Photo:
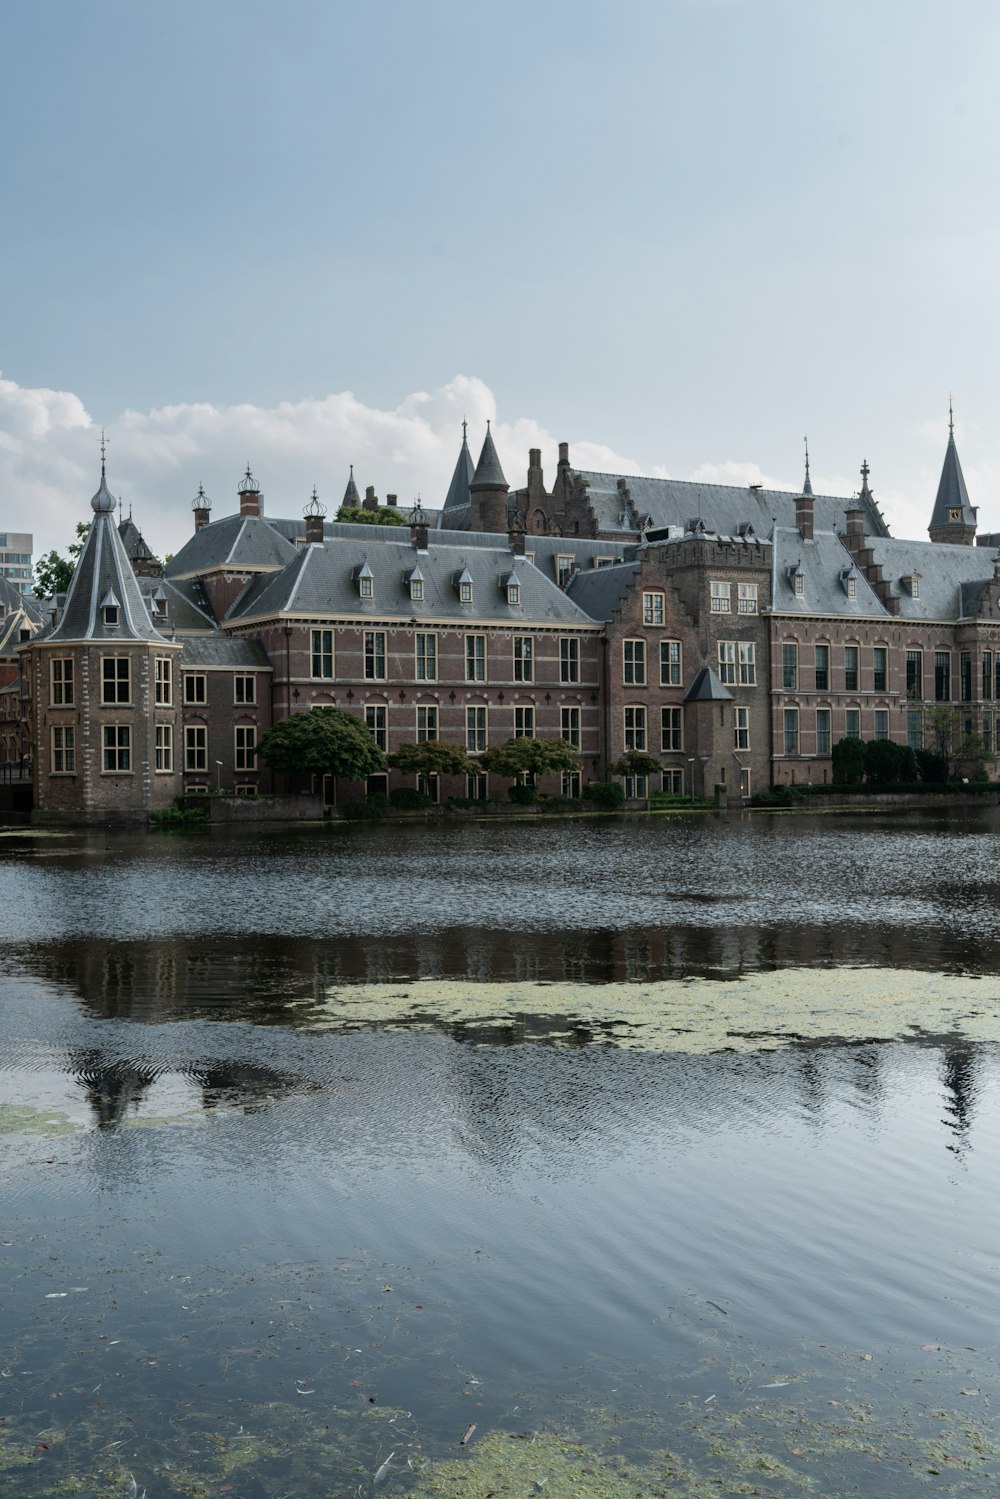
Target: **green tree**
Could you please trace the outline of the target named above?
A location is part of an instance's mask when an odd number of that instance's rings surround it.
[[[307,711],[297,712],[277,723],[263,735],[258,746],[258,756],[274,771],[287,775],[309,774],[337,776],[352,780],[362,780],[385,767],[385,757],[362,720],[340,709],[330,706],[320,706]]]
[[[49,599],[60,593],[65,593],[72,578],[78,558],[83,549],[89,529],[89,522],[77,522],[75,534],[76,540],[67,547],[67,557],[62,557],[54,548],[35,562],[35,595],[41,599]]]
[[[610,773],[616,776],[635,776],[657,774],[662,771],[662,764],[656,757],[643,751],[632,749],[624,753],[616,762],[609,766]]]
[[[838,785],[860,785],[863,780],[865,771],[865,743],[858,737],[850,736],[837,741],[832,748],[832,768],[833,782]]]
[[[524,775],[539,776],[561,773],[573,773],[579,771],[580,763],[578,752],[563,739],[546,739],[524,736],[510,739],[489,749],[479,757],[479,764],[488,771],[515,780]]]
[[[412,742],[402,743],[388,759],[389,765],[408,775],[424,776],[469,774],[478,770],[478,763],[471,763],[464,746],[444,741],[434,740],[417,743]]]
[[[925,710],[924,726],[930,740],[930,748],[945,760],[949,780],[962,775],[978,780],[985,778],[987,757],[981,735],[966,729],[967,714],[948,704],[940,704]]]
[[[408,520],[399,510],[390,506],[381,507],[373,512],[356,506],[341,505],[334,518],[339,522],[347,522],[356,524],[390,526],[408,526]]]
[[[889,740],[874,740],[866,743],[864,764],[866,778],[871,784],[888,785],[915,781],[917,777],[917,762],[912,748]]]

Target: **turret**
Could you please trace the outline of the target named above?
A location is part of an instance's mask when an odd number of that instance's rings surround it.
[[[949,437],[943,466],[931,520],[928,530],[931,541],[973,546],[978,522],[976,510],[970,503],[954,438],[953,404],[949,400]]]
[[[508,526],[508,511],[507,498],[509,487],[502,470],[492,437],[488,421],[487,432],[473,479],[469,486],[471,502],[470,529],[474,531],[500,533],[506,533]]]

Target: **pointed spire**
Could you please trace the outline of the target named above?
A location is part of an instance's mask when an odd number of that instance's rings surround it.
[[[859,498],[864,501],[870,501],[872,498],[872,493],[868,484],[868,478],[871,471],[866,459],[864,458],[860,471],[862,479],[862,486],[859,494]]]
[[[492,437],[489,420],[487,423],[487,432],[476,469],[470,486],[474,488],[481,486],[492,488],[502,488],[506,491],[509,487],[503,473]]]
[[[351,463],[349,480],[345,489],[342,505],[355,508],[361,508],[362,504],[361,498],[354,478],[353,467]]]
[[[977,523],[976,510],[970,503],[954,437],[953,399],[949,395],[949,433],[945,456],[929,529],[931,541],[953,541],[963,544],[972,544]]]
[[[462,423],[463,435],[460,451],[444,503],[444,509],[456,509],[470,504],[469,486],[476,474],[467,442],[467,423],[464,419]]]
[[[810,464],[808,444],[808,436],[804,437],[805,453],[805,475],[802,490],[803,495],[813,496],[813,491],[810,475]]]

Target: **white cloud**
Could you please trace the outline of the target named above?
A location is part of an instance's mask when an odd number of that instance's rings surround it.
[[[203,482],[217,517],[234,512],[238,482],[248,461],[263,492],[265,513],[290,517],[301,514],[315,484],[331,515],[340,503],[352,463],[360,490],[372,483],[381,499],[394,492],[405,507],[419,494],[428,506],[443,502],[459,451],[462,419],[468,420],[470,449],[476,461],[489,418],[502,465],[512,487],[523,485],[529,447],[541,448],[548,483],[555,473],[557,441],[540,423],[528,418],[495,422],[495,395],[481,379],[460,375],[437,390],[411,393],[392,411],[366,406],[350,391],[270,407],[184,403],[143,411],[127,410],[108,428],[108,484],[133,514],[150,545],[160,554],[177,550],[192,530],[191,501]],[[7,528],[33,531],[36,556],[54,546],[64,551],[78,520],[90,518],[89,501],[99,482],[100,451],[97,427],[74,393],[23,388],[9,380],[0,380],[0,485]],[[576,466],[626,474],[643,472],[636,461],[598,444],[581,442],[570,447]]]

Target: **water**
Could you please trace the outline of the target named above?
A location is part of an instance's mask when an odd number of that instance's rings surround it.
[[[0,840],[0,1101],[4,1334],[0,1388],[0,1465],[9,1494],[305,1496],[387,1494],[647,1494],[882,1495],[995,1493],[1000,1462],[993,1440],[1000,1232],[1000,969],[996,925],[1000,815],[986,808],[968,815],[708,818],[403,828],[338,827],[191,836],[5,834]],[[757,1032],[737,1003],[775,1001],[795,1042]],[[648,1022],[695,1001],[703,1005],[665,1035]],[[903,995],[888,1019],[880,997],[889,982]]]

